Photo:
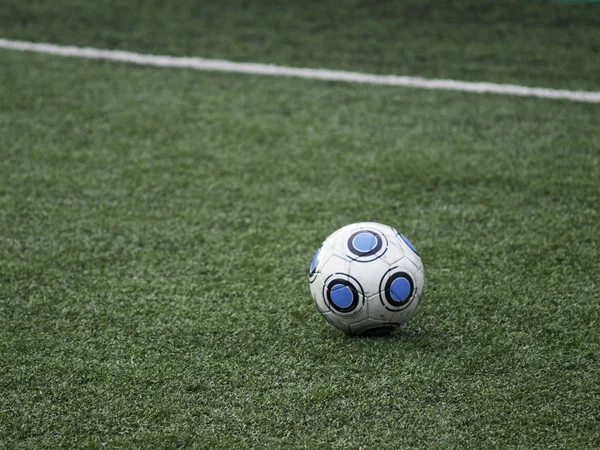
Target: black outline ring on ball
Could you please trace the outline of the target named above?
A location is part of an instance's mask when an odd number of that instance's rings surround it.
[[[408,273],[404,272],[397,272],[390,276],[386,282],[384,291],[386,300],[392,307],[398,308],[407,305],[410,301],[414,293],[414,282],[412,278]],[[392,297],[391,288],[393,282],[399,278],[403,278],[407,280],[409,284],[410,288],[409,293],[405,300],[401,301],[397,301]]]
[[[400,267],[394,266],[387,271],[382,278],[379,284],[379,292],[378,297],[383,307],[390,311],[398,312],[407,308],[412,304],[414,299],[418,297],[418,287],[415,286],[413,277],[404,271],[394,272]],[[398,302],[391,297],[390,287],[394,280],[401,277],[407,278],[411,287],[408,298],[403,302]]]
[[[356,288],[349,280],[343,279],[334,279],[328,283],[326,289],[326,297],[329,305],[334,309],[339,312],[344,313],[352,312],[358,306],[359,300],[359,294]],[[331,296],[331,289],[336,285],[341,285],[345,286],[349,288],[352,294],[352,300],[351,304],[347,307],[343,308],[336,305]]]
[[[362,229],[352,234],[349,238],[347,242],[348,249],[355,255],[359,257],[364,257],[376,254],[381,249],[383,245],[383,241],[380,235],[370,230]],[[375,246],[371,249],[367,251],[361,251],[354,246],[354,240],[358,235],[367,233],[375,237],[376,241]]]

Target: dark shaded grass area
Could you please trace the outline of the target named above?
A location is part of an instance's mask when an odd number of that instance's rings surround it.
[[[195,56],[288,65],[478,81],[503,82],[555,88],[599,90],[600,32],[600,4],[565,4],[545,1],[411,0],[400,2],[376,0],[342,0],[290,2],[231,0],[220,2],[113,0],[101,2],[82,2],[78,0],[42,1],[5,0],[0,6],[0,35],[8,38],[176,55]]]
[[[2,52],[0,127],[0,386],[0,446],[24,448],[89,446],[130,447],[398,447],[594,447],[600,445],[598,300],[598,204],[600,164],[597,106],[573,103],[142,68]],[[306,277],[311,255],[325,236],[343,224],[371,219],[396,226],[417,243],[426,268],[426,297],[410,324],[388,339],[350,339],[330,327],[314,310]]]

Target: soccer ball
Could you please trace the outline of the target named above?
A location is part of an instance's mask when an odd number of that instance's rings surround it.
[[[330,235],[316,252],[311,263],[309,277],[311,294],[319,311],[329,323],[348,334],[369,335],[387,334],[409,320],[415,311],[423,292],[424,282],[423,265],[415,247],[408,238],[390,226],[372,222],[366,222],[347,225]]]

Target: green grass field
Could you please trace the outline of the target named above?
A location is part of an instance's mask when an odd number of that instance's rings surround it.
[[[141,67],[0,50],[0,448],[555,448],[600,448],[600,105],[547,100]],[[576,89],[600,90],[600,4],[569,5],[544,2],[424,2],[339,1],[310,6],[276,6],[266,1],[199,7],[185,0],[166,7],[160,2],[54,2],[7,0],[0,8],[0,37],[237,60]],[[309,294],[307,274],[312,254],[328,234],[347,223],[370,220],[394,225],[412,239],[422,255],[426,276],[425,297],[411,322],[389,338],[350,338],[321,319]]]

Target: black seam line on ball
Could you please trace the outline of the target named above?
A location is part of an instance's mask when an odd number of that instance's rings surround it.
[[[357,257],[350,255],[345,255],[349,258],[354,262],[363,263],[367,263],[372,262],[382,257],[387,253],[388,247],[386,247],[384,251],[380,254],[375,256],[374,258],[366,260],[361,260],[360,258],[362,257]]]

